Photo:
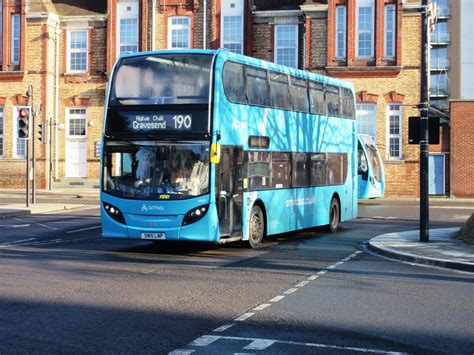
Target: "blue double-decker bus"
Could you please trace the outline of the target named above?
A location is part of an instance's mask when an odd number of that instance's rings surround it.
[[[221,50],[182,50],[148,52],[122,56],[115,65],[107,91],[103,130],[101,197],[103,237],[154,240],[202,241],[220,243],[240,240],[250,247],[258,247],[265,236],[325,225],[330,232],[336,232],[340,222],[355,218],[357,214],[358,145],[353,86],[346,82]]]

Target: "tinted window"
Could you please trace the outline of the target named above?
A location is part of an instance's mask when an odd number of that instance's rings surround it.
[[[292,109],[297,111],[308,112],[309,110],[309,105],[307,87],[306,80],[293,77],[291,77],[291,84],[290,88]]]
[[[328,171],[329,169],[328,184],[331,185],[335,185],[342,184],[345,182],[347,175],[347,154],[338,154],[334,153],[332,154],[328,154]]]
[[[227,62],[224,67],[223,78],[224,89],[227,97],[231,102],[238,103],[246,104],[247,100],[245,86],[245,79],[244,66],[240,64],[231,62]]]
[[[326,154],[322,153],[318,153],[312,154],[310,156],[311,180],[311,186],[322,186],[327,185],[327,161]]]
[[[347,154],[335,153],[315,153],[311,155],[310,161],[311,173],[311,186],[320,186],[344,184],[347,178],[348,166]]]
[[[310,112],[315,114],[326,115],[326,104],[324,94],[324,89],[322,84],[320,83],[310,81],[309,84],[310,107]]]
[[[270,79],[270,83],[271,103],[273,108],[291,109],[291,103],[288,82],[288,76],[284,74],[279,74],[270,72],[269,75]]]
[[[342,88],[341,91],[342,91],[341,102],[342,113],[343,117],[351,119],[355,119],[355,105],[353,96],[351,90],[350,90],[346,88]]]
[[[171,104],[196,104],[209,103],[209,89],[212,55],[170,54],[166,55],[146,55],[121,59],[114,74],[110,101],[112,105],[148,105]]]
[[[269,106],[270,102],[270,98],[268,85],[267,80],[267,75],[266,71],[248,67],[246,68],[247,92],[250,104],[265,106]]]
[[[328,115],[333,116],[340,116],[340,108],[339,91],[337,87],[331,86],[330,85],[326,87],[326,96],[325,94],[327,105],[328,111]]]
[[[272,188],[289,188],[291,181],[291,174],[290,153],[272,153]]]
[[[249,136],[248,142],[249,148],[266,149],[268,149],[270,144],[270,138],[267,136]]]
[[[270,188],[270,162],[271,154],[267,152],[248,152],[248,170],[249,186],[250,190],[265,189]]]
[[[293,187],[305,187],[309,186],[309,164],[308,160],[309,154],[305,153],[293,153]]]

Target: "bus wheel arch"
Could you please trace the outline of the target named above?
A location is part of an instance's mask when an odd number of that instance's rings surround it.
[[[339,195],[336,193],[334,193],[330,201],[328,213],[329,217],[329,223],[326,227],[327,231],[331,233],[334,233],[338,231],[340,220],[341,222],[341,204]]]
[[[247,241],[245,241],[245,246],[251,248],[258,248],[262,242],[267,233],[267,225],[266,210],[264,205],[261,200],[256,200],[253,205],[250,211],[249,218],[249,237]]]

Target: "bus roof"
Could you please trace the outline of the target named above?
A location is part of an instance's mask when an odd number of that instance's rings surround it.
[[[348,88],[354,91],[352,83],[342,80],[307,71],[281,65],[267,61],[231,52],[226,49],[221,48],[216,50],[192,49],[182,49],[162,50],[124,54],[119,58],[137,57],[150,55],[169,54],[198,54],[217,55],[224,60],[229,60],[257,67],[284,73],[307,79],[311,79],[320,82]]]

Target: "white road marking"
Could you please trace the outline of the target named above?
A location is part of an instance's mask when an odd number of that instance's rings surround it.
[[[327,273],[327,270],[322,270],[317,273],[319,275],[323,275]]]
[[[364,348],[352,347],[348,347],[336,345],[316,343],[307,343],[301,342],[270,339],[248,338],[244,337],[224,336],[220,337],[216,337],[219,339],[230,340],[249,341],[252,343],[243,349],[261,350],[265,349],[270,346],[274,344],[281,344],[299,346],[328,349],[340,350],[358,352],[379,354],[400,355],[407,353],[391,351],[379,349]],[[249,347],[253,345],[257,346],[261,346],[263,348]],[[218,339],[213,339],[211,343],[215,341]],[[206,337],[212,337],[210,336],[203,336]],[[204,338],[202,337],[197,339]]]
[[[333,265],[338,266],[344,264],[344,261],[341,261],[336,263]]]
[[[212,331],[214,332],[222,332],[230,328],[236,324],[234,323],[228,323],[230,324],[226,324],[217,328]]]
[[[327,269],[330,270],[335,268],[337,266],[335,265],[330,265],[332,266],[328,266]]]
[[[303,281],[301,282],[294,286],[297,287],[302,287],[309,283],[309,281]]]
[[[102,227],[100,226],[95,226],[93,227],[84,228],[80,229],[71,231],[67,231],[66,234],[76,233],[89,230],[98,229]]]
[[[262,339],[258,339],[251,342],[248,346],[244,347],[244,349],[249,350],[263,350],[267,348],[275,343],[276,342],[272,340]]]
[[[30,238],[22,240],[21,240],[0,244],[1,249],[2,248],[15,245],[26,242],[31,241],[37,239],[35,238]]]
[[[30,226],[30,224],[19,224],[17,225],[0,225],[0,227],[13,228],[25,228]]]
[[[256,313],[248,312],[250,313],[246,313],[242,315],[235,319],[233,320],[236,321],[243,321],[253,316]]]
[[[275,297],[268,301],[271,302],[277,302],[285,298],[285,296],[280,295]]]
[[[291,294],[297,291],[299,289],[295,288],[291,288],[291,289],[284,291],[283,293],[287,295]]]
[[[221,338],[220,336],[206,335],[204,335],[194,340],[190,345],[199,346],[207,346],[212,343]]]
[[[255,311],[259,311],[263,310],[268,307],[272,305],[270,304],[262,304],[258,306],[253,309]]]
[[[45,224],[40,223],[36,223],[36,224],[41,226],[45,228],[56,230],[59,230],[59,228],[49,226]]]
[[[168,355],[187,355],[192,353],[196,351],[195,350],[185,349],[178,349],[168,353]]]
[[[317,279],[318,277],[318,275],[313,275],[309,277],[308,278],[309,281],[313,281]]]

